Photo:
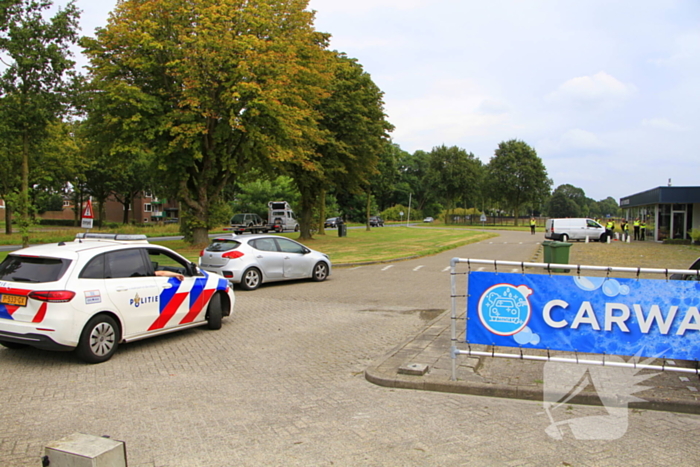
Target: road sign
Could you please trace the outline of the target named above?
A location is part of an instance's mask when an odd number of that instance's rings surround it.
[[[81,228],[88,229],[93,228],[93,218],[94,218],[92,205],[91,200],[88,200],[82,213],[81,220]]]
[[[93,210],[91,200],[88,200],[86,204],[81,217],[84,219],[86,218],[89,219],[94,219]]]

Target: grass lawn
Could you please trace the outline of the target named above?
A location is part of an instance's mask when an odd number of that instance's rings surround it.
[[[301,242],[310,248],[328,254],[333,264],[354,264],[372,261],[381,261],[394,260],[414,256],[424,256],[434,254],[463,245],[480,241],[498,235],[493,233],[447,229],[422,229],[402,227],[372,228],[369,232],[364,228],[348,229],[346,237],[338,237],[336,229],[327,230],[325,235],[315,235],[312,240]],[[201,249],[190,246],[183,241],[168,241],[164,242],[154,242],[175,250],[187,258],[196,262]],[[299,233],[287,233],[283,236],[297,240]]]
[[[347,264],[356,264],[373,261],[388,261],[417,256],[430,255],[495,236],[497,232],[487,232],[438,224],[420,224],[415,227],[397,226],[372,229],[368,231],[363,227],[348,229],[346,237],[338,237],[336,229],[327,230],[325,235],[315,235],[313,239],[304,242],[308,247],[328,254],[334,265]],[[652,242],[615,242],[608,244],[573,242],[570,252],[569,264],[665,268],[686,268],[700,256],[700,248],[696,246],[668,245]],[[84,229],[52,228],[38,228],[31,233],[31,244],[73,241],[76,232],[84,232]],[[128,226],[118,232],[131,234],[144,233],[150,236],[179,236],[177,225],[163,227],[139,228]],[[202,249],[181,241],[156,242],[175,250],[190,260],[196,262]],[[0,234],[0,244],[21,244],[21,237],[16,233],[10,236]],[[299,233],[282,234],[293,239],[298,239]],[[0,261],[8,254],[0,251]],[[528,227],[519,227],[523,230]]]
[[[420,228],[402,227],[373,228],[368,232],[364,227],[348,229],[346,237],[338,237],[336,230],[328,230],[325,235],[315,235],[313,239],[303,242],[308,247],[328,254],[334,264],[348,264],[375,261],[385,261],[417,256],[431,255],[463,245],[480,241],[498,235],[494,233],[488,233],[458,229]],[[47,243],[73,240],[76,232],[84,232],[80,229],[62,229],[43,232],[32,233],[32,243]],[[202,248],[192,246],[182,241],[152,242],[161,244],[178,252],[190,260],[196,262]],[[127,233],[146,233],[150,235],[177,235],[177,231],[167,232],[147,228],[145,232],[130,228]],[[14,238],[16,234],[12,234],[12,241],[1,237],[0,244],[21,244],[21,238]],[[287,233],[283,235],[293,239],[298,239],[299,233]],[[4,259],[6,252],[0,252],[0,260]]]

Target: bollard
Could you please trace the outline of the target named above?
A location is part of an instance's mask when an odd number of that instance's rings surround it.
[[[586,236],[585,238],[585,242],[586,244],[589,243],[589,236]]]
[[[611,236],[607,236],[607,243],[610,244],[611,242]]]
[[[631,239],[629,235],[626,236],[626,241],[627,243],[631,243]]]

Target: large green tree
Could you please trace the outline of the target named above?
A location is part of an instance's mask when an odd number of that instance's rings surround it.
[[[326,190],[331,189],[340,196],[367,193],[367,203],[371,203],[372,177],[378,173],[378,166],[382,152],[387,150],[388,134],[393,128],[386,118],[383,106],[383,94],[358,62],[340,53],[332,52],[327,65],[332,72],[332,80],[328,82],[327,96],[318,107],[320,117],[319,126],[326,136],[315,148],[315,156],[301,163],[292,160],[284,165],[297,184],[301,195],[301,239],[309,238],[312,216],[315,208],[320,205],[319,218],[325,218],[325,210],[323,206]]]
[[[4,68],[0,81],[0,118],[4,121],[2,138],[10,138],[14,142],[6,147],[8,151],[18,154],[19,182],[17,201],[17,211],[20,215],[23,246],[29,243],[28,229],[30,222],[29,182],[33,154],[38,153],[43,140],[47,138],[49,125],[66,110],[70,85],[70,72],[74,66],[69,48],[77,39],[79,12],[73,1],[57,11],[52,18],[46,18],[53,3],[49,0],[0,0],[0,55]],[[12,170],[8,177],[15,180]]]
[[[221,222],[224,188],[251,167],[261,167],[271,171],[281,163],[293,161],[302,166],[322,139],[316,124],[316,109],[321,98],[325,96],[326,78],[321,62],[326,38],[312,29],[313,13],[306,10],[306,0],[201,0],[194,2],[187,0],[125,0],[118,3],[106,27],[97,31],[95,39],[83,38],[82,43],[91,61],[90,73],[99,101],[92,110],[102,113],[103,128],[116,138],[111,153],[120,157],[151,157],[157,173],[157,181],[176,190],[188,232],[195,243],[206,243],[208,229]]]
[[[541,159],[537,155],[536,151],[524,142],[517,140],[512,140],[501,142],[487,166],[485,181],[491,199],[501,203],[511,211],[515,217],[516,226],[522,207],[528,204],[535,206],[541,204],[550,193],[552,182]]]
[[[586,198],[584,190],[569,184],[557,186],[547,204],[547,210],[550,217],[578,217],[587,216],[589,211],[588,204],[588,198]]]
[[[429,153],[429,179],[432,190],[443,199],[448,210],[455,208],[460,200],[466,207],[475,205],[481,189],[480,185],[482,166],[481,162],[475,155],[455,146],[449,147],[443,145],[435,148]]]

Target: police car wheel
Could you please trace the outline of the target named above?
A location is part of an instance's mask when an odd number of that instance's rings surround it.
[[[216,293],[209,302],[207,316],[208,328],[211,330],[219,330],[222,326],[222,321],[223,313],[221,301],[221,295],[218,293]]]
[[[16,350],[23,349],[29,346],[26,344],[12,342],[0,341],[0,345],[9,349]]]
[[[80,338],[76,352],[79,358],[88,363],[100,363],[109,360],[116,351],[120,340],[118,327],[114,319],[107,315],[97,315],[90,320],[84,328]]]
[[[241,283],[241,287],[245,290],[254,290],[258,288],[262,281],[262,277],[260,271],[256,268],[248,268],[243,275]]]

